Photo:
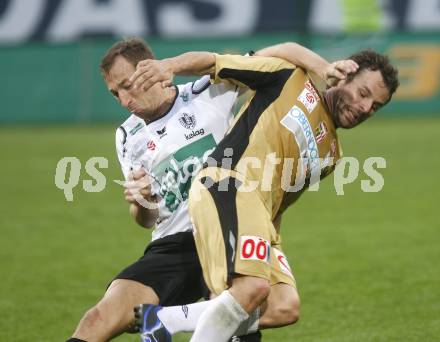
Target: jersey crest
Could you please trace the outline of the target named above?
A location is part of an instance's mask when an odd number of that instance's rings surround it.
[[[194,114],[183,113],[183,115],[179,118],[179,122],[180,122],[182,126],[188,129],[194,129],[196,125],[196,120]]]

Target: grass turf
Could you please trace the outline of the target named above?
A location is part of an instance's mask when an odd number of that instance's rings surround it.
[[[437,173],[440,168],[438,146],[439,118],[420,119],[376,119],[361,128],[341,133],[345,156],[358,156],[361,163],[369,156],[381,156],[387,159],[387,169],[380,170],[385,179],[385,186],[380,193],[365,193],[360,190],[360,179],[368,179],[362,171],[355,182],[344,187],[345,196],[336,196],[331,176],[323,182],[318,192],[307,192],[299,202],[288,210],[282,225],[283,245],[296,275],[302,300],[301,320],[296,326],[264,331],[264,341],[438,341],[440,334],[440,275],[438,263],[440,259],[440,223],[437,203],[439,184]],[[109,280],[121,269],[139,257],[149,239],[149,232],[138,228],[129,217],[120,186],[111,181],[121,177],[114,151],[114,126],[50,126],[46,127],[4,127],[0,129],[0,143],[2,147],[0,221],[1,232],[0,259],[2,278],[0,285],[0,341],[63,341],[69,337],[83,313],[100,298]],[[80,183],[74,190],[74,202],[66,202],[62,191],[54,185],[55,168],[59,159],[66,156],[77,156],[82,164]],[[82,181],[89,178],[84,169],[85,162],[94,155],[109,159],[109,168],[102,171],[108,181],[105,190],[98,193],[87,193],[82,188]],[[138,336],[123,335],[117,341],[138,341]],[[188,336],[180,335],[174,340],[183,342]]]

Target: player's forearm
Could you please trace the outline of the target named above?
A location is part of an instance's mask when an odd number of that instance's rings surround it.
[[[140,205],[136,204],[131,204],[130,207],[130,213],[131,215],[140,226],[147,228],[151,228],[155,225],[158,215],[158,210],[156,209],[149,209],[145,208]]]
[[[175,75],[200,75],[213,74],[215,69],[215,54],[208,52],[188,52],[178,56],[162,60],[167,62],[173,71]]]
[[[256,55],[263,56],[272,57],[276,57],[284,59],[290,62],[295,65],[307,70],[312,71],[319,75],[320,77],[324,78],[326,69],[329,65],[329,62],[314,52],[296,43],[290,42],[280,44],[268,47],[261,50],[257,51]]]

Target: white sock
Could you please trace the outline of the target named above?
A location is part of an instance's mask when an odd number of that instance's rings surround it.
[[[234,331],[234,336],[241,336],[249,334],[255,332],[259,329],[260,307],[257,308],[257,309],[250,314],[249,313],[249,318],[242,322],[235,332]]]
[[[158,312],[158,316],[168,331],[172,334],[180,332],[194,332],[199,318],[201,315],[218,297],[211,300],[194,303],[186,305],[166,307],[164,307]],[[234,333],[235,336],[243,336],[257,331],[259,327],[260,308],[257,308],[254,312],[250,314],[248,319],[242,322],[238,328]]]
[[[234,335],[235,332],[242,322],[248,319],[249,315],[241,306],[230,293],[228,290],[224,290],[218,297],[211,301],[211,303],[207,309],[202,313],[199,319],[194,333],[190,341],[191,342],[203,342],[207,341],[212,342],[225,342]]]
[[[197,322],[200,316],[212,303],[211,299],[210,301],[204,301],[186,305],[178,306],[164,307],[158,311],[158,316],[168,331],[172,334],[179,332],[192,332],[196,329]]]

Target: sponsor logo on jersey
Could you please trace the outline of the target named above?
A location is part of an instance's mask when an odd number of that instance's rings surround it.
[[[312,81],[306,81],[305,84],[305,88],[311,92],[316,101],[319,101],[319,97],[318,93],[315,88],[311,82]]]
[[[189,140],[195,137],[200,135],[204,135],[205,133],[204,129],[202,127],[201,129],[194,131],[194,130],[192,131],[188,134],[184,134],[184,135],[187,141],[188,140]]]
[[[165,125],[162,129],[158,130],[156,130],[156,133],[162,137],[162,136],[166,135],[166,127]]]
[[[180,203],[188,198],[188,194],[192,178],[201,168],[203,164],[214,149],[216,145],[214,138],[210,133],[200,138],[189,143],[178,150],[155,166],[150,171],[152,176],[159,185],[158,193],[163,200],[163,203],[170,212],[174,212],[179,207]]]
[[[180,95],[180,96],[183,102],[187,102],[189,98],[189,97],[188,93],[184,92]]]
[[[241,260],[255,260],[264,262],[269,263],[270,257],[270,245],[268,241],[262,238],[255,236],[241,236],[241,240],[240,255]]]
[[[298,106],[293,106],[291,110],[281,119],[280,123],[286,128],[294,134],[297,143],[300,151],[300,156],[306,157],[307,163],[307,169],[309,174],[314,172],[319,173],[320,171],[320,163],[318,146],[311,126],[304,112]]]
[[[326,126],[325,123],[326,122],[320,122],[318,126],[315,131],[315,134],[316,140],[318,144],[322,142],[327,134],[328,131]]]
[[[315,89],[309,80],[305,83],[305,87],[300,94],[297,99],[303,104],[309,113],[310,113],[314,110],[316,106],[319,101],[319,96]]]
[[[151,140],[147,142],[147,148],[152,151],[154,151],[156,149],[156,145],[153,140]]]
[[[159,139],[161,139],[166,136],[167,136],[166,127],[165,125],[162,129],[158,130],[156,130],[156,132],[159,136]]]
[[[131,129],[129,133],[131,134],[129,135],[134,135],[143,127],[143,123],[138,123],[135,127]]]
[[[278,248],[273,248],[274,253],[279,265],[282,272],[293,278],[293,275],[290,266],[286,257],[283,252],[277,249]]]
[[[183,114],[179,119],[180,124],[187,129],[194,129],[196,125],[196,120],[194,114],[183,113]]]

